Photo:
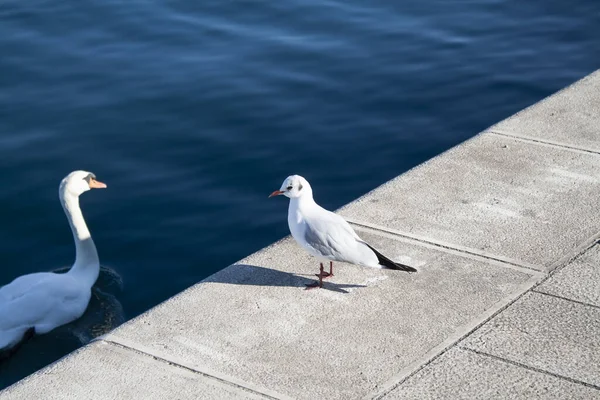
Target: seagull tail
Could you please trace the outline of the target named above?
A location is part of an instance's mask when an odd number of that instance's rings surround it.
[[[415,268],[399,263],[393,261],[386,257],[371,246],[369,244],[365,243],[375,254],[377,256],[379,263],[383,268],[388,269],[399,270],[409,272],[418,272]]]

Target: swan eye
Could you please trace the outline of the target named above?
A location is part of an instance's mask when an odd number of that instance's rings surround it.
[[[93,179],[95,179],[95,175],[91,173],[89,174],[84,178],[83,178],[89,185],[91,181]]]

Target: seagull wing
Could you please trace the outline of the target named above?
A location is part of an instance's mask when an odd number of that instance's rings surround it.
[[[357,235],[348,222],[338,215],[321,208],[318,213],[306,219],[304,238],[305,243],[316,254],[327,259],[348,262],[361,265],[367,265],[377,261],[376,256]]]

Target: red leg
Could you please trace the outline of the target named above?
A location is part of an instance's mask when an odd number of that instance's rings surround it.
[[[320,272],[317,276],[319,277],[319,281],[310,284],[306,284],[306,290],[312,289],[315,288],[321,288],[323,287],[323,283],[322,281],[325,271],[324,273],[324,268],[322,262],[320,265]]]
[[[330,272],[328,273],[324,271],[324,268],[323,263],[320,263],[320,273],[318,274],[316,274],[314,275],[323,279],[326,279],[332,276],[333,276],[332,269],[332,262],[330,262]]]
[[[321,274],[323,275],[323,279],[326,279],[331,277],[334,276],[333,271],[333,263],[334,262],[330,261],[330,269],[329,273],[323,271]]]

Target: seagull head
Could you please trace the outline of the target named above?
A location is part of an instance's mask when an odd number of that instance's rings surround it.
[[[307,180],[301,176],[297,175],[291,175],[285,179],[280,189],[273,192],[269,197],[283,195],[289,198],[298,198],[304,195],[308,194],[312,194],[312,190]]]

